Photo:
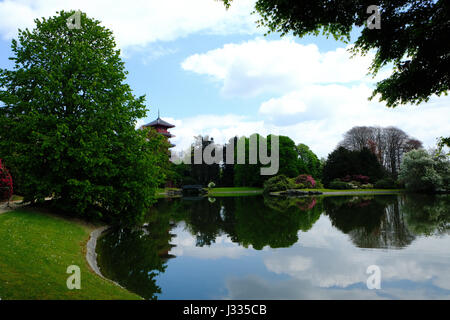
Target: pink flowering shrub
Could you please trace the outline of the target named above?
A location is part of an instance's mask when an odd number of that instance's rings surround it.
[[[0,158],[0,200],[7,200],[11,198],[13,193],[13,183],[12,178],[7,169],[3,166],[2,161]]]
[[[348,175],[340,179],[341,181],[348,182],[355,181],[361,184],[365,184],[369,183],[370,178],[367,176],[365,176],[360,174],[358,175]]]
[[[302,184],[307,188],[315,188],[316,184],[316,182],[311,175],[301,174],[296,179],[296,184]]]
[[[303,211],[307,211],[312,209],[316,206],[317,202],[317,201],[314,197],[312,198],[308,197],[303,200],[298,202],[297,205],[298,208]]]

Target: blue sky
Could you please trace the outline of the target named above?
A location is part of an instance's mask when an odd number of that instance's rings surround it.
[[[410,105],[389,110],[383,103],[367,100],[375,81],[366,75],[371,56],[350,59],[344,43],[321,37],[308,37],[301,39],[290,37],[281,38],[276,34],[265,37],[263,29],[257,29],[254,22],[257,17],[252,14],[254,0],[237,0],[227,12],[221,3],[212,0],[132,1],[108,1],[2,0],[0,4],[0,68],[9,67],[10,41],[17,33],[17,28],[33,27],[33,18],[53,16],[57,10],[79,9],[97,19],[113,31],[129,72],[128,81],[136,95],[146,94],[146,103],[150,110],[146,118],[138,121],[137,126],[153,120],[160,108],[162,118],[175,124],[173,143],[177,144],[175,151],[185,149],[197,134],[213,136],[220,143],[235,135],[266,134],[272,133],[288,135],[297,143],[306,143],[322,158],[331,152],[347,130],[356,125],[397,126],[412,136],[423,141],[426,147],[434,146],[437,136],[448,135],[450,127],[447,120],[450,109],[449,97],[434,98],[418,107]],[[390,72],[388,68],[379,75],[380,80]]]

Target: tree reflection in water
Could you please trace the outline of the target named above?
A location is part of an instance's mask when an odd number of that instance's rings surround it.
[[[450,195],[430,196],[406,195],[393,195],[393,196],[321,197],[316,198],[242,197],[217,198],[213,201],[206,199],[195,199],[161,200],[156,207],[151,209],[145,226],[139,228],[114,230],[99,239],[97,250],[99,254],[98,262],[103,275],[147,299],[154,299],[161,290],[156,283],[155,276],[165,271],[170,254],[172,235],[170,230],[177,222],[184,221],[186,228],[195,238],[196,247],[210,246],[215,243],[218,236],[227,235],[230,240],[246,248],[251,247],[259,251],[267,246],[274,248],[287,248],[298,242],[299,231],[308,232],[323,213],[328,216],[333,226],[349,236],[355,246],[362,248],[403,248],[412,243],[416,237],[448,233],[450,217]]]
[[[146,299],[156,299],[156,294],[161,293],[161,289],[157,286],[155,278],[158,274],[165,271],[167,260],[174,257],[168,253],[172,247],[170,241],[174,235],[170,233],[171,225],[169,221],[170,216],[161,214],[155,210],[149,218],[149,222],[145,226],[126,229],[115,229],[111,230],[101,237],[97,243],[98,260],[98,264],[103,275],[108,278],[118,283],[122,286]]]

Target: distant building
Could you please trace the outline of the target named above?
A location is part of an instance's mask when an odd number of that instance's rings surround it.
[[[164,136],[168,139],[169,139],[176,136],[171,134],[168,130],[168,129],[176,127],[173,125],[161,119],[158,110],[158,118],[155,120],[149,123],[142,126],[141,128],[146,128],[151,127],[155,129],[158,133]],[[176,145],[171,143],[170,142],[170,146],[173,147]]]

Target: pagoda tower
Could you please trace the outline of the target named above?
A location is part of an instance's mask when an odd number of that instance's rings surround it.
[[[158,118],[155,120],[149,123],[142,126],[141,128],[146,128],[151,127],[155,129],[158,133],[168,138],[169,139],[176,136],[174,135],[173,135],[167,130],[176,126],[165,121],[160,118],[159,109],[158,112]],[[172,147],[176,146],[170,142],[170,146]]]

